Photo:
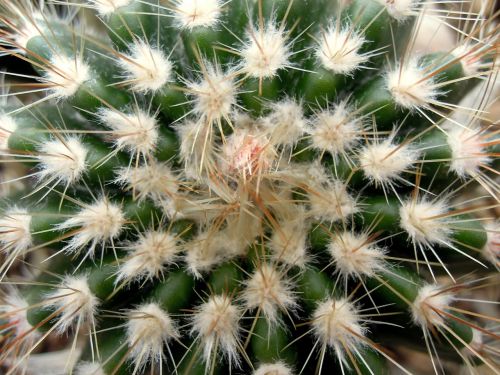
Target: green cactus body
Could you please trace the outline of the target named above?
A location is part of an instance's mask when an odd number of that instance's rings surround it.
[[[495,180],[499,131],[481,124],[496,73],[496,31],[484,6],[478,14],[457,10],[431,9],[413,0],[355,0],[350,2],[318,0],[94,0],[71,3],[4,0],[0,6],[1,54],[30,61],[35,75],[4,73],[1,77],[25,79],[34,99],[21,101],[7,91],[0,98],[0,162],[5,172],[17,164],[27,172],[2,184],[23,181],[23,189],[3,197],[0,206],[0,368],[10,374],[33,373],[28,357],[59,337],[68,337],[69,349],[80,356],[64,370],[75,375],[150,374],[389,374],[392,367],[405,374],[415,373],[397,353],[402,348],[427,352],[436,373],[446,372],[439,357],[463,366],[473,374],[482,366],[498,374],[498,352],[490,342],[498,337],[490,323],[499,321],[470,308],[466,302],[489,303],[469,296],[498,278],[498,225],[487,212],[498,207],[499,187]],[[413,47],[428,11],[440,22],[459,32],[460,44],[418,54]],[[449,21],[455,15],[469,18],[457,27]],[[470,91],[478,91],[479,104],[468,103]]]

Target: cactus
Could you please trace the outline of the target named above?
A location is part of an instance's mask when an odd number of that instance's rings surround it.
[[[4,0],[0,6],[1,54],[31,63],[33,72],[5,72],[0,107],[0,160],[6,172],[17,166],[19,173],[5,174],[2,183],[10,187],[0,202],[0,291],[0,361],[7,374],[37,373],[35,360],[54,346],[67,349],[59,364],[67,374],[143,374],[359,374],[418,373],[403,357],[402,349],[424,352],[434,374],[450,373],[455,365],[474,375],[482,369],[499,374],[497,317],[481,308],[497,303],[480,293],[498,282],[498,224],[489,212],[498,207],[499,191],[497,181],[498,129],[483,124],[497,74],[497,33],[490,1],[475,13],[459,1],[437,7],[411,0],[351,0],[126,0],[44,1]],[[413,47],[425,18],[431,18],[459,35],[457,46],[442,45],[440,52],[420,53]]]

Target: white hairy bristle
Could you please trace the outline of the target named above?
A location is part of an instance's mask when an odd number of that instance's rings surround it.
[[[410,200],[403,203],[400,209],[400,225],[407,233],[414,244],[430,246],[431,244],[445,243],[450,232],[450,228],[447,224],[446,218],[443,217],[448,211],[446,202],[440,201],[435,201],[421,200],[417,202]]]
[[[128,247],[130,252],[125,262],[121,264],[118,274],[117,283],[121,280],[128,280],[151,279],[159,277],[162,274],[165,267],[173,263],[177,260],[179,249],[176,238],[167,232],[161,231],[146,231],[139,234],[139,239]]]
[[[280,69],[286,68],[289,64],[289,59],[291,55],[290,47],[287,43],[286,35],[284,30],[277,28],[273,22],[269,22],[263,29],[252,29],[247,36],[247,40],[240,53],[243,59],[242,66],[242,71],[252,77],[261,79],[275,76]]]
[[[116,181],[127,186],[127,190],[131,190],[140,201],[148,197],[156,202],[161,202],[165,200],[173,199],[178,192],[179,188],[179,181],[167,164],[156,162],[149,162],[149,164],[131,168],[123,168],[118,171],[118,176]]]
[[[218,65],[213,65],[208,63],[204,63],[205,71],[201,81],[188,83],[188,87],[193,97],[194,106],[193,111],[200,117],[210,122],[219,122],[223,119],[228,120],[236,101],[237,90],[232,71],[224,74]]]
[[[297,304],[292,285],[282,272],[274,266],[267,264],[263,264],[255,270],[249,279],[245,281],[245,287],[242,293],[242,298],[247,309],[252,310],[260,309],[260,310],[270,324],[274,324],[278,323],[279,311],[285,311],[289,312],[297,307]]]
[[[359,153],[359,158],[360,166],[367,178],[377,186],[388,184],[396,180],[402,180],[401,174],[410,170],[418,159],[419,155],[418,151],[413,150],[410,145],[405,145],[395,144],[391,138],[380,142],[376,142],[366,145]]]
[[[222,170],[229,175],[238,175],[244,178],[249,178],[260,174],[269,170],[273,164],[276,154],[267,137],[253,130],[243,129],[237,129],[228,137],[226,142],[222,145],[221,154],[219,161]]]
[[[142,110],[138,110],[134,113],[129,114],[120,112],[116,110],[106,109],[101,109],[99,112],[100,121],[113,130],[113,137],[117,147],[121,149],[123,148],[134,154],[151,155],[155,150],[159,136],[157,120]]]
[[[292,371],[285,363],[281,362],[277,362],[275,363],[267,364],[263,364],[258,367],[253,373],[253,375],[293,375]]]
[[[211,363],[212,357],[219,355],[215,350],[220,350],[231,366],[239,363],[238,349],[241,344],[239,342],[240,331],[239,320],[241,316],[241,311],[237,306],[231,303],[231,297],[224,295],[215,295],[209,297],[207,301],[196,308],[192,323],[192,334],[201,340],[201,344],[203,348],[203,357],[206,363]]]
[[[322,344],[331,348],[335,351],[337,358],[344,362],[347,351],[352,352],[357,352],[362,344],[362,338],[365,334],[367,330],[362,326],[360,314],[356,306],[345,298],[339,299],[334,299],[331,298],[319,303],[314,312],[311,325],[315,336],[319,339]]]
[[[415,110],[428,107],[435,100],[439,93],[435,88],[435,83],[428,69],[424,67],[420,66],[417,59],[413,59],[403,65],[399,65],[392,71],[387,74],[387,88],[391,93],[396,104],[406,109]]]
[[[126,219],[124,214],[120,206],[112,203],[107,198],[103,198],[92,205],[86,206],[75,215],[57,226],[58,230],[76,229],[74,234],[64,248],[68,251],[78,251],[89,245],[86,250],[89,255],[93,256],[95,251],[95,247],[100,244],[104,245],[107,241],[111,241],[119,236],[123,229]]]
[[[203,172],[209,171],[215,162],[215,140],[211,125],[200,122],[187,121],[176,127],[177,134],[180,141],[179,156],[184,163],[184,171],[187,177],[192,179],[197,180],[203,175]]]
[[[447,131],[447,141],[452,153],[450,168],[453,171],[459,176],[463,178],[476,176],[480,170],[481,165],[487,165],[490,160],[483,145],[488,142],[485,139],[481,129],[454,126],[453,128]]]
[[[58,287],[57,290],[47,296],[51,306],[56,310],[62,310],[57,318],[57,330],[61,333],[67,332],[69,328],[75,325],[79,328],[85,324],[90,328],[95,328],[95,318],[100,301],[92,292],[89,287],[87,277],[85,276],[74,276],[66,276]]]
[[[48,179],[51,181],[59,181],[67,184],[71,184],[79,180],[87,169],[87,165],[86,160],[88,151],[84,144],[78,138],[72,137],[65,139],[58,138],[42,143],[38,150],[39,153],[37,157],[41,163],[39,165],[40,171],[38,176],[40,180]]]
[[[223,2],[220,0],[176,0],[174,4],[174,17],[180,27],[185,28],[192,29],[199,26],[206,27],[214,27],[217,23],[221,15]]]
[[[496,221],[494,222],[488,223],[485,225],[485,229],[487,232],[487,241],[482,250],[483,256],[487,259],[494,265],[498,268],[500,268],[500,221]]]
[[[439,311],[446,311],[455,298],[450,292],[443,292],[442,288],[438,285],[429,284],[420,288],[419,292],[411,308],[412,316],[415,323],[425,329],[434,326],[441,326],[446,324],[444,317],[437,312]]]
[[[78,54],[69,57],[61,54],[55,54],[51,59],[50,64],[45,73],[45,79],[51,86],[52,94],[57,98],[63,99],[71,97],[77,92],[81,85],[92,78],[91,69]]]
[[[231,254],[228,248],[231,246],[232,241],[222,232],[213,233],[205,232],[200,233],[185,246],[187,250],[185,259],[189,271],[197,277],[201,277],[201,273],[209,271],[215,266],[228,259]]]
[[[363,125],[361,120],[353,116],[353,109],[347,106],[347,102],[341,102],[333,107],[332,109],[319,112],[315,117],[312,126],[309,130],[313,147],[319,150],[328,152],[334,157],[344,154],[350,150],[354,149],[362,135]]]
[[[129,85],[133,91],[145,93],[150,92],[155,92],[162,88],[166,83],[172,80],[172,74],[173,66],[162,50],[152,47],[146,42],[139,40],[133,44],[128,46],[130,52],[119,58],[118,63],[125,73],[124,82]]]
[[[35,336],[40,336],[39,332],[33,330],[33,326],[29,322],[27,318],[27,314],[29,307],[28,303],[19,293],[16,289],[12,289],[5,297],[0,306],[0,315],[7,318],[10,324],[11,323],[14,330],[14,335],[17,337],[22,337],[28,333],[33,332]]]
[[[272,254],[272,258],[277,261],[293,266],[304,267],[308,259],[307,256],[307,249],[308,227],[305,219],[305,212],[298,211],[296,217],[292,219],[280,221],[278,227],[274,230],[271,238],[269,244]]]
[[[304,116],[302,106],[293,100],[289,99],[273,104],[271,108],[271,113],[262,119],[261,123],[264,129],[268,132],[270,141],[274,145],[292,146],[296,144],[305,131],[307,121]]]
[[[492,63],[484,58],[485,51],[489,46],[487,39],[485,41],[475,45],[469,42],[460,45],[454,49],[453,54],[457,59],[460,59],[460,62],[464,71],[464,76],[474,76],[482,70],[488,69],[492,67]]]
[[[418,9],[418,2],[414,0],[377,0],[386,7],[388,13],[395,19],[400,22],[405,21],[410,15],[415,15]]]
[[[4,151],[9,149],[8,143],[10,135],[17,130],[18,126],[16,122],[13,118],[9,116],[4,114],[0,114],[0,151]]]
[[[325,186],[313,186],[313,191],[309,192],[308,197],[310,205],[309,213],[311,214],[313,218],[323,221],[335,221],[342,220],[356,212],[356,201],[348,192],[344,183],[336,180],[328,182]]]
[[[99,363],[95,362],[80,362],[75,369],[74,374],[77,375],[106,375],[106,373],[103,367]]]
[[[130,348],[129,354],[134,364],[136,371],[141,370],[146,366],[153,363],[162,364],[164,357],[164,345],[168,345],[172,339],[176,339],[180,336],[177,328],[174,322],[167,312],[162,309],[155,303],[147,303],[136,308],[127,313],[126,334],[128,344]]]
[[[337,74],[341,74],[348,75],[352,73],[368,60],[370,55],[358,53],[365,42],[364,37],[349,27],[345,27],[339,28],[334,25],[328,28],[328,30],[319,36],[319,45],[316,51],[316,55],[325,68],[332,71]]]
[[[110,15],[116,11],[120,8],[128,5],[135,0],[89,0],[90,2],[101,16],[106,16]]]
[[[14,206],[6,211],[0,219],[0,243],[2,246],[1,250],[4,251],[11,252],[17,256],[26,250],[32,245],[31,226],[31,216],[26,209],[21,209]]]
[[[344,278],[352,277],[359,278],[364,276],[368,277],[372,277],[378,272],[384,269],[384,250],[370,241],[369,236],[365,233],[357,234],[350,232],[343,232],[335,235],[329,245],[328,250],[332,258],[336,268]]]

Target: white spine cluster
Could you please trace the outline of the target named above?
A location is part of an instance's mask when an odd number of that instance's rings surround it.
[[[159,136],[157,120],[142,110],[138,110],[134,113],[123,113],[116,110],[106,109],[101,109],[99,113],[100,121],[112,130],[115,143],[118,149],[127,149],[131,154],[151,155],[155,151]]]
[[[246,42],[240,52],[239,52],[243,59],[241,68],[244,73],[255,78],[261,79],[274,77],[278,71],[285,68],[290,64],[289,59],[291,55],[290,47],[287,43],[287,38],[283,29],[277,27],[273,22],[270,22],[262,28],[255,29],[253,26],[247,35]]]
[[[450,233],[450,229],[445,215],[448,211],[446,202],[440,201],[430,201],[423,199],[419,201],[408,200],[400,208],[400,225],[407,233],[412,242],[420,246],[430,246],[434,244],[445,244]]]
[[[258,367],[253,373],[253,375],[293,375],[293,373],[291,369],[285,363],[281,362],[277,362],[275,363],[263,364]]]
[[[341,362],[346,363],[346,352],[357,352],[359,347],[363,345],[362,339],[368,330],[360,322],[361,318],[357,307],[352,303],[346,299],[334,299],[330,298],[318,304],[313,314],[312,327],[314,334],[323,345],[333,349],[337,357]]]
[[[1,250],[11,252],[17,256],[29,248],[33,242],[31,234],[31,216],[26,209],[21,209],[14,206],[6,211],[0,219],[0,243],[2,246]]]
[[[120,206],[112,203],[106,198],[103,198],[92,205],[87,206],[75,215],[57,226],[57,230],[65,230],[78,228],[65,247],[66,250],[71,252],[80,250],[89,244],[89,246],[86,250],[88,255],[92,257],[98,244],[103,244],[118,237],[123,230],[126,219]]]
[[[454,299],[453,294],[443,291],[442,287],[438,285],[429,284],[422,287],[419,291],[418,295],[412,305],[411,310],[414,322],[421,327],[425,329],[435,326],[438,327],[446,324],[444,317],[440,312],[445,310],[450,306]]]
[[[487,143],[487,141],[483,139],[484,135],[481,129],[477,129],[465,127],[458,127],[456,126],[447,131],[447,141],[452,153],[450,169],[463,178],[476,176],[480,170],[480,166],[489,164],[490,159],[487,155],[487,151],[485,150],[483,145]]]
[[[17,130],[18,126],[15,120],[10,116],[4,114],[0,114],[0,152],[8,150],[9,148],[8,144],[10,135]]]
[[[296,210],[297,215],[294,219],[280,221],[278,227],[274,230],[269,243],[270,248],[272,252],[272,256],[273,260],[292,266],[304,267],[308,259],[307,254],[307,250],[308,246],[307,242],[308,232],[308,226],[305,217],[306,213],[301,210]]]
[[[22,297],[17,290],[13,289],[5,296],[4,302],[0,306],[0,314],[7,317],[9,322],[12,323],[16,337],[21,337],[33,331],[35,337],[40,336],[39,332],[33,330],[33,326],[29,322],[27,318],[27,313],[29,306],[28,302]]]
[[[124,83],[129,84],[132,90],[143,93],[151,92],[155,92],[162,88],[167,83],[172,81],[172,75],[173,65],[165,55],[162,50],[152,47],[146,42],[139,40],[129,46],[129,53],[120,57],[118,63],[125,74]]]
[[[74,374],[77,375],[106,375],[105,371],[99,363],[93,362],[80,362],[75,369]]]
[[[385,140],[374,142],[363,147],[359,152],[359,160],[360,166],[367,178],[377,186],[382,186],[387,185],[397,180],[404,181],[401,176],[404,172],[408,172],[417,161],[420,153],[409,145],[405,144],[398,144],[394,143],[392,137]]]
[[[175,0],[174,5],[174,17],[176,21],[181,28],[192,29],[198,27],[212,27],[216,26],[222,13],[222,8],[223,4],[221,0]]]
[[[40,180],[48,179],[50,183],[52,181],[62,182],[66,184],[71,184],[77,182],[85,172],[87,168],[86,160],[88,151],[85,145],[77,137],[69,137],[66,139],[59,138],[42,143],[38,150],[38,158],[40,162],[39,167],[41,169],[38,176]]]
[[[270,142],[274,145],[286,146],[291,147],[295,145],[306,130],[307,121],[304,116],[302,105],[291,99],[288,99],[272,105],[270,114],[263,118],[261,122],[264,129],[269,135]]]
[[[203,357],[206,363],[211,363],[212,356],[217,356],[216,349],[220,350],[225,358],[227,358],[231,366],[239,364],[239,360],[238,349],[241,344],[239,342],[240,331],[239,320],[242,313],[237,306],[231,303],[231,298],[227,295],[216,295],[209,297],[208,301],[197,307],[192,323],[192,334],[197,336],[201,341],[203,348]]]
[[[319,112],[314,119],[308,132],[310,136],[313,147],[321,151],[329,152],[335,159],[340,155],[344,155],[348,152],[356,147],[362,135],[363,127],[362,121],[353,115],[353,109],[348,106],[346,102],[341,102],[330,109]]]
[[[364,37],[359,33],[346,26],[342,27],[338,27],[332,24],[323,34],[319,36],[319,45],[316,51],[316,56],[325,68],[332,71],[337,74],[347,75],[351,74],[357,69],[361,68],[363,63],[367,62],[369,58],[369,54],[363,54],[359,52],[365,41]]]
[[[93,294],[89,287],[87,277],[85,276],[66,276],[57,290],[47,296],[47,298],[50,302],[49,306],[53,306],[54,310],[60,310],[58,316],[57,329],[59,333],[64,333],[76,324],[76,328],[81,328],[84,324],[93,329],[95,328],[95,318],[98,307],[100,303],[99,299]]]
[[[108,16],[115,12],[120,8],[129,5],[133,0],[89,0],[90,2],[101,16]]]
[[[279,311],[285,311],[289,312],[298,307],[291,282],[284,276],[282,271],[271,265],[267,264],[263,264],[255,270],[255,271],[245,283],[245,287],[242,293],[242,298],[247,309],[252,310],[259,309],[270,324],[277,324],[279,317]]]
[[[161,307],[154,303],[147,303],[136,308],[127,313],[126,333],[127,339],[130,349],[129,355],[134,364],[135,372],[140,371],[149,364],[158,363],[161,365],[164,359],[164,345],[168,345],[170,341],[178,339],[180,335],[174,321]]]
[[[396,104],[406,109],[415,110],[426,108],[435,101],[440,92],[436,90],[432,72],[429,67],[425,67],[420,64],[417,59],[412,59],[403,65],[399,65],[392,71],[387,74],[387,88],[391,93]]]
[[[121,280],[130,280],[151,279],[156,278],[163,274],[165,267],[174,263],[177,259],[178,253],[180,249],[177,243],[177,239],[168,232],[160,231],[147,231],[139,234],[138,240],[129,247],[129,255],[124,263],[121,264],[117,279],[117,283]]]
[[[60,54],[56,54],[50,59],[50,64],[45,73],[44,80],[50,85],[53,96],[59,99],[66,99],[73,96],[85,82],[91,79],[91,70],[89,66],[78,54],[70,57]]]
[[[328,246],[328,249],[336,268],[344,278],[355,277],[353,278],[371,277],[385,268],[384,255],[385,253],[383,249],[374,244],[366,233],[356,234],[352,232],[342,232],[335,235]]]
[[[236,103],[237,88],[234,79],[234,73],[230,71],[226,73],[222,72],[220,66],[207,63],[203,63],[204,69],[203,77],[200,81],[187,83],[193,99],[194,106],[193,111],[198,117],[211,123],[215,122],[219,123],[222,119],[229,120],[232,111]]]
[[[410,16],[415,15],[418,11],[418,1],[412,0],[378,0],[378,2],[385,6],[388,13],[395,19],[399,22],[405,22]]]
[[[321,221],[329,221],[333,222],[345,219],[357,211],[356,202],[355,200],[348,192],[345,184],[337,180],[329,181],[324,185],[313,186],[313,190],[308,195],[310,207],[309,214],[314,218]]]

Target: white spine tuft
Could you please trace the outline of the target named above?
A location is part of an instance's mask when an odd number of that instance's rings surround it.
[[[318,113],[313,121],[313,125],[308,132],[310,134],[313,147],[319,150],[329,152],[335,158],[346,153],[355,148],[361,138],[363,129],[363,125],[361,120],[353,116],[353,109],[348,106],[346,102],[341,102],[330,109]]]
[[[118,171],[117,182],[126,186],[128,190],[132,191],[140,201],[148,198],[152,199],[155,203],[160,203],[165,200],[174,199],[178,192],[180,183],[178,178],[166,163],[150,162],[149,164],[132,168],[123,168]]]
[[[29,248],[33,242],[31,234],[31,216],[26,209],[20,209],[15,206],[6,211],[0,219],[0,244],[3,244],[2,251],[10,251],[17,256]]]
[[[111,241],[119,236],[125,225],[126,219],[121,207],[110,202],[107,198],[103,198],[92,205],[85,207],[73,217],[56,226],[58,230],[64,230],[73,229],[80,227],[66,245],[64,249],[71,252],[80,250],[90,244],[87,251],[90,256],[94,255],[96,246],[100,244],[104,245],[107,241]]]
[[[79,180],[87,169],[86,159],[88,151],[84,144],[77,138],[71,137],[67,139],[56,139],[42,143],[38,150],[41,170],[38,176],[40,180],[47,179],[51,181],[59,181],[67,184],[71,184]]]
[[[259,308],[267,320],[272,324],[278,324],[279,315],[278,312],[283,311],[289,312],[298,306],[296,300],[291,282],[286,278],[280,270],[275,267],[268,264],[264,264],[257,268],[250,278],[245,283],[245,287],[241,296],[247,309],[252,310]]]
[[[109,16],[120,8],[128,5],[135,0],[89,0],[90,2],[101,16]]]
[[[244,73],[252,77],[261,79],[274,77],[280,69],[286,68],[289,64],[289,59],[291,55],[290,48],[287,42],[285,31],[277,27],[273,22],[269,22],[263,29],[252,29],[247,36],[247,40],[240,53],[243,59],[241,68]]]
[[[197,277],[201,277],[201,272],[207,272],[217,265],[228,259],[229,257],[234,256],[234,251],[227,247],[230,247],[232,242],[230,238],[223,232],[212,233],[208,232],[202,232],[196,236],[193,240],[186,244],[187,251],[185,260],[190,272]]]
[[[313,174],[310,181],[311,190],[308,195],[310,207],[309,214],[315,219],[322,221],[329,221],[333,222],[345,219],[357,211],[356,201],[348,192],[345,184],[338,180],[323,179],[323,176],[318,176],[321,178],[315,181],[314,173],[317,173],[317,168],[313,167]],[[318,171],[322,174],[324,171]]]
[[[148,231],[139,234],[139,239],[129,247],[130,253],[126,261],[121,264],[116,283],[122,280],[129,280],[152,279],[161,275],[166,266],[174,263],[177,259],[179,249],[176,238],[167,232],[159,231]]]
[[[371,277],[385,268],[385,263],[383,258],[385,253],[384,250],[372,243],[366,233],[358,234],[350,232],[342,232],[334,236],[328,248],[336,268],[344,278],[355,277],[353,278]]]
[[[269,135],[269,139],[273,145],[281,145],[290,147],[294,146],[305,132],[307,121],[304,116],[301,104],[289,99],[280,102],[276,103],[272,105],[270,114],[261,120],[261,123],[263,127]]]
[[[9,149],[8,143],[10,135],[17,130],[18,126],[15,120],[11,117],[7,115],[0,114],[0,151],[5,151]]]
[[[477,175],[480,170],[481,165],[485,165],[489,163],[490,160],[483,145],[488,142],[484,140],[484,138],[481,129],[477,129],[460,127],[454,127],[447,131],[447,141],[452,153],[452,158],[450,168],[453,171],[460,177],[464,178]]]
[[[429,284],[422,287],[421,288],[411,308],[414,322],[421,327],[425,329],[434,326],[438,327],[446,324],[444,317],[438,312],[447,310],[449,305],[454,301],[454,296],[450,293],[445,291],[438,285]]]
[[[316,56],[325,68],[332,71],[337,74],[350,75],[357,69],[362,68],[362,64],[369,60],[369,54],[360,54],[359,52],[365,41],[363,36],[349,27],[339,28],[333,25],[319,37],[319,45],[316,51]]]
[[[140,371],[149,364],[156,363],[161,364],[163,361],[164,353],[163,346],[168,344],[172,339],[177,340],[180,336],[177,327],[167,312],[163,311],[156,303],[149,303],[137,307],[127,313],[128,321],[126,324],[126,331],[127,339],[130,349],[130,356],[135,365],[135,369]]]
[[[219,123],[223,119],[229,120],[231,112],[236,103],[237,88],[235,84],[232,72],[222,73],[220,66],[207,63],[203,63],[204,67],[204,74],[203,79],[197,82],[192,82],[188,83],[188,87],[193,96],[194,106],[193,111],[200,117],[206,120],[210,123],[215,122]]]
[[[139,40],[128,47],[129,53],[119,58],[118,63],[125,73],[125,83],[130,84],[133,91],[145,93],[150,92],[155,92],[162,88],[167,83],[172,80],[172,75],[173,65],[161,50],[152,47],[146,42]]]
[[[307,254],[307,248],[308,226],[305,217],[306,213],[302,211],[296,210],[297,215],[294,219],[280,221],[278,226],[273,232],[269,245],[271,249],[273,259],[279,262],[292,266],[304,267],[308,259]]]
[[[16,337],[21,337],[31,332],[33,333],[35,337],[41,335],[35,330],[33,330],[33,326],[29,322],[27,318],[27,312],[29,308],[29,304],[19,293],[16,289],[12,289],[5,297],[4,301],[0,306],[0,314],[8,319],[9,323],[12,323]]]
[[[254,176],[260,175],[268,170],[272,167],[276,154],[274,149],[265,135],[259,133],[252,129],[235,129],[234,133],[230,135],[222,146],[221,155],[219,161],[222,171],[232,176],[236,175],[248,179]]]
[[[277,363],[267,364],[263,364],[258,367],[253,373],[253,375],[293,375],[293,373],[291,369],[285,363],[281,362],[275,362]]]
[[[400,208],[400,225],[408,234],[414,244],[428,246],[439,243],[444,244],[447,240],[450,233],[450,229],[444,216],[448,211],[446,202],[442,201],[437,201],[433,202],[425,200],[417,202],[411,200],[404,203]]]
[[[313,314],[312,327],[314,334],[323,345],[332,348],[335,352],[338,359],[346,364],[346,352],[357,352],[359,347],[363,345],[362,337],[366,334],[367,330],[361,323],[361,318],[357,307],[345,298],[336,300],[330,298],[318,304]]]
[[[174,17],[178,24],[181,28],[192,29],[196,27],[215,27],[221,15],[223,4],[221,0],[176,0],[174,4]]]
[[[239,342],[240,330],[239,321],[241,312],[239,308],[231,303],[231,297],[226,295],[216,295],[209,297],[208,301],[197,307],[196,311],[193,317],[191,333],[199,338],[203,347],[203,357],[206,363],[211,363],[213,356],[217,356],[216,350],[220,350],[225,358],[227,358],[231,367],[239,364],[238,348],[242,345]]]
[[[380,3],[387,8],[386,9],[390,16],[397,20],[399,22],[403,22],[407,20],[409,16],[415,15],[418,11],[418,1],[414,0],[378,0],[379,4]]]
[[[157,123],[156,119],[140,109],[136,113],[130,114],[123,113],[115,110],[107,109],[101,109],[99,112],[99,117],[102,123],[113,130],[113,137],[118,149],[127,149],[130,153],[134,154],[151,155],[155,151],[159,136]]]
[[[80,328],[84,324],[93,329],[95,326],[95,318],[100,301],[90,290],[86,276],[66,276],[56,291],[48,295],[47,298],[50,302],[49,306],[53,306],[54,310],[62,311],[58,314],[57,331],[61,333],[65,333],[76,324],[76,328]]]
[[[417,161],[419,156],[419,152],[415,150],[409,145],[401,144],[401,145],[393,143],[392,137],[381,142],[376,142],[367,145],[359,151],[359,159],[360,165],[366,177],[377,186],[390,184],[396,180],[403,180],[401,174],[410,170]]]
[[[75,369],[74,375],[106,375],[106,373],[102,366],[98,363],[94,362],[80,362]]]
[[[429,70],[419,64],[417,59],[412,59],[403,66],[399,65],[392,71],[387,74],[387,88],[391,93],[396,104],[406,109],[415,110],[428,107],[436,99],[440,92],[435,89],[435,83]]]
[[[70,57],[58,54],[53,56],[47,69],[44,79],[51,85],[52,93],[57,99],[65,99],[71,97],[76,93],[83,83],[91,79],[91,69],[78,54]]]

